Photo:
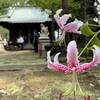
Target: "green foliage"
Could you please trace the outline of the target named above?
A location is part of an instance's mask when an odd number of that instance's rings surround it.
[[[84,7],[88,7],[89,7],[89,6],[91,2],[90,1],[92,0],[86,0],[86,4],[86,6],[83,5],[85,4],[82,3],[85,3],[84,1],[80,0],[68,0],[68,5],[67,3],[68,7],[67,7],[70,13],[74,13],[72,14],[78,18],[78,19],[82,19],[84,17],[83,13],[84,15],[84,9],[82,7],[84,6]],[[29,0],[28,3],[29,4],[31,5],[29,6],[34,6],[43,8],[44,9],[50,9],[52,12],[52,16],[56,11],[57,9],[62,8],[61,5],[62,0]],[[14,5],[15,4],[17,0],[0,0],[0,15],[1,15],[5,13],[5,10],[4,9],[9,7],[10,6]],[[24,6],[24,4],[25,0],[18,0],[19,3],[20,1],[20,6]]]
[[[9,38],[9,31],[6,29],[0,26],[0,35],[2,39],[7,38]]]
[[[80,29],[83,35],[87,36],[85,37],[90,37],[98,33],[92,31],[88,24],[87,23],[83,25]],[[97,36],[97,34],[93,39],[91,43],[93,45],[94,44],[100,46],[100,41]]]
[[[23,6],[24,5],[24,1],[26,0],[20,0],[19,3],[20,1],[20,6]]]
[[[49,9],[54,13],[52,13],[53,15],[56,11],[56,10],[60,8],[61,4],[61,0],[29,0],[28,4],[31,6],[40,7],[43,9]],[[4,14],[5,10],[4,12],[5,8],[9,8],[8,7],[13,5],[14,6],[16,2],[16,0],[0,0],[0,15]],[[24,4],[25,0],[21,0],[17,1],[20,3],[20,6],[24,6]]]
[[[13,5],[13,3],[14,5],[16,0],[0,0],[0,15],[2,15],[6,13],[7,9],[5,8],[9,8],[8,7]]]
[[[97,37],[97,36],[92,40],[92,44],[98,45],[100,48],[100,41]]]
[[[87,36],[88,37],[93,35],[94,33],[90,28],[87,23],[83,25],[80,29],[83,35]]]
[[[53,13],[53,15],[56,11],[56,10],[60,8],[61,0],[37,0],[39,1],[35,0],[30,0],[29,3],[31,6],[36,6],[40,7],[44,9],[50,9]]]
[[[17,85],[19,84],[13,83],[11,84],[7,87],[7,94],[9,95],[17,93],[21,91],[23,89]]]
[[[79,18],[81,16],[79,15],[80,9],[80,3],[78,2],[73,1],[75,0],[69,0],[68,4],[69,6],[69,10],[74,16]]]

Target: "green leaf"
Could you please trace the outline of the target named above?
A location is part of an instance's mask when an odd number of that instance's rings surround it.
[[[96,33],[92,31],[90,27],[89,27],[87,23],[83,25],[80,29],[83,35],[87,36],[88,37],[93,36],[95,33],[96,35]],[[97,36],[95,36],[91,43],[92,45],[96,45],[100,47],[100,41]]]
[[[94,44],[100,47],[100,41],[97,37],[97,36],[92,40],[92,44]]]
[[[94,33],[90,28],[88,25],[89,24],[85,24],[81,26],[83,27],[80,28],[80,30],[82,33],[84,35],[88,37],[93,35]]]

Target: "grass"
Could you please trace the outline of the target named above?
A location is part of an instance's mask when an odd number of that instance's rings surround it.
[[[71,75],[66,75],[66,76],[62,74],[56,73],[58,72],[53,72],[47,69],[45,69],[41,71],[37,71],[26,69],[24,70],[12,72],[1,72],[0,75],[0,88],[5,90],[9,96],[13,97],[14,96],[19,96],[17,97],[21,98],[17,100],[52,100],[49,98],[56,98],[53,100],[57,100],[57,97],[61,91],[64,91],[65,89],[71,81]],[[80,83],[82,87],[87,93],[91,94],[91,100],[98,100],[96,99],[100,97],[100,84],[99,84],[97,79],[94,77],[91,78],[92,72],[90,73],[85,74],[87,75],[83,75],[83,74],[79,76]],[[66,98],[63,100],[67,100],[68,97],[65,96],[64,98]],[[91,83],[95,86],[91,86],[90,84]],[[21,99],[22,98],[23,98],[26,97],[26,99]],[[96,68],[95,70],[97,71]],[[11,100],[13,100],[12,98]],[[82,100],[81,98],[80,100]],[[10,77],[7,77],[8,76]]]
[[[0,58],[0,64],[1,68],[2,66],[6,69],[8,67],[11,65],[14,67],[18,67],[18,66],[15,65],[20,65],[19,67],[23,66],[21,65],[26,66],[22,69],[18,71],[0,71],[0,90],[2,90],[6,91],[7,94],[3,94],[2,98],[4,99],[2,100],[51,100],[53,97],[53,100],[57,100],[57,98],[60,92],[65,90],[65,87],[68,87],[68,83],[69,85],[71,81],[71,75],[65,75],[55,72],[52,71],[48,69],[47,69],[45,57],[39,58],[38,54],[34,54],[33,52],[29,51],[30,52],[25,52],[17,53],[17,52],[4,55],[1,55]],[[99,66],[94,69],[86,73],[79,75],[79,81],[81,85],[84,90],[85,91],[91,95],[91,100],[100,100],[97,98],[100,98],[100,68]],[[69,100],[68,97],[65,96],[63,100]],[[31,64],[34,67],[31,70],[30,67]],[[38,64],[41,64],[41,66],[39,66],[38,68]],[[46,66],[42,66],[43,63]],[[34,66],[35,64],[37,64],[37,66]],[[82,98],[78,100],[82,100]],[[7,66],[5,67],[4,67],[5,65]]]
[[[12,53],[9,55],[3,56],[5,55],[1,56],[0,57],[0,65],[26,65],[39,64],[46,64],[46,60],[44,59],[39,58],[39,55],[34,53],[30,51],[28,52],[23,53],[19,54],[21,53],[17,54],[16,53],[12,54]]]

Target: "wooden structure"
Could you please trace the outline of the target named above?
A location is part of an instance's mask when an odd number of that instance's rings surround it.
[[[31,7],[11,7],[8,11],[8,13],[6,15],[2,16],[0,16],[0,25],[8,29],[9,31],[9,40],[13,42],[14,43],[16,43],[16,39],[21,35],[24,37],[25,41],[25,43],[32,43],[33,39],[33,31],[36,30],[39,32],[40,32],[41,28],[40,24],[42,23],[43,24],[47,26],[48,26],[49,32],[51,29],[51,19],[49,17],[50,12],[49,14],[48,11],[40,9],[41,8]]]

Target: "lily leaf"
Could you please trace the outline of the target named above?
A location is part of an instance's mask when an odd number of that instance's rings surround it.
[[[100,41],[97,37],[97,36],[92,40],[92,44],[94,44],[100,47]]]
[[[88,25],[89,24],[83,24],[80,29],[81,33],[86,36],[88,37],[93,35],[94,33],[90,28]]]

